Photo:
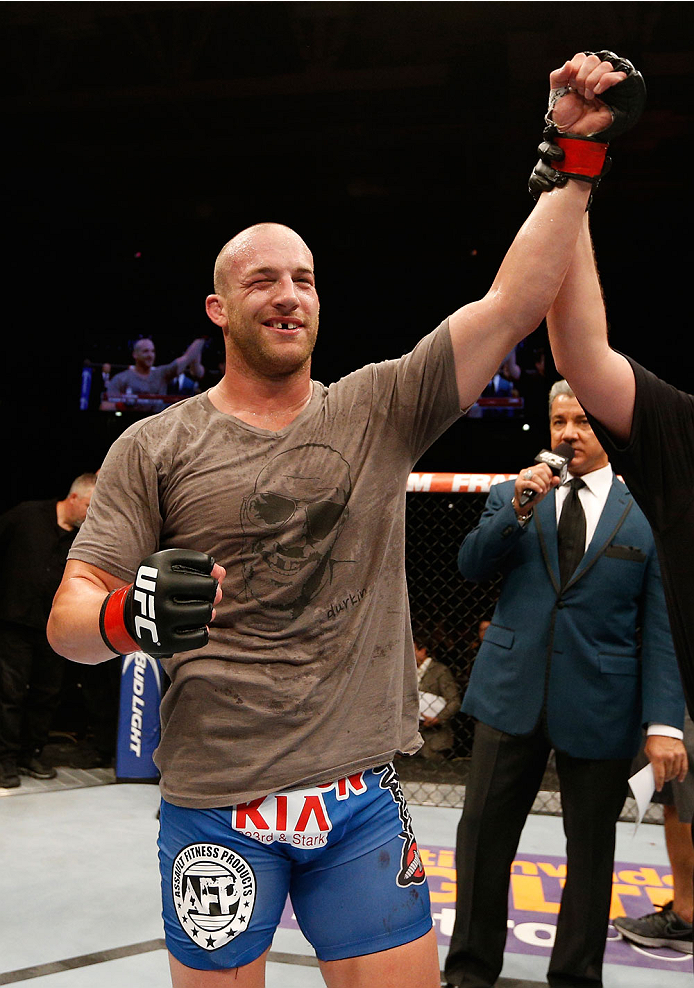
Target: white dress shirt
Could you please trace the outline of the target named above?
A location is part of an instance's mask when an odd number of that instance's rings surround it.
[[[586,523],[586,540],[584,551],[591,542],[611,488],[613,475],[612,468],[609,464],[590,473],[580,476],[586,485],[577,492],[585,513]],[[569,485],[572,478],[570,473],[565,483],[556,489],[556,516],[558,524],[562,508],[570,489]]]

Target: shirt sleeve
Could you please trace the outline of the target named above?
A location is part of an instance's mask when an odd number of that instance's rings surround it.
[[[90,503],[90,511],[77,536],[68,555],[68,559],[78,559],[98,567],[126,582],[132,581],[140,561],[158,549],[162,522],[159,507],[157,470],[137,436],[125,432],[112,446],[100,471],[96,487]]]
[[[448,324],[446,319],[434,332],[420,340],[413,350],[399,359],[372,365],[375,405],[386,412],[389,424],[411,451],[413,462],[462,414],[459,402],[453,351]]]
[[[680,740],[683,740],[684,736],[684,732],[677,728],[661,724],[653,723],[648,725],[647,732],[646,730],[647,736],[656,735],[665,736]]]
[[[626,446],[620,446],[604,426],[592,416],[588,417],[616,472],[620,473],[652,525],[663,531],[689,507],[694,486],[694,398],[666,383],[632,359],[627,357],[633,369],[636,383],[636,395],[631,433]]]

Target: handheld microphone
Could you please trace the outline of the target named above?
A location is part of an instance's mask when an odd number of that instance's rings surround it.
[[[565,482],[568,471],[568,465],[574,455],[574,449],[567,443],[562,442],[552,450],[543,449],[536,456],[534,462],[548,464],[554,476],[559,476],[561,484]],[[518,503],[522,507],[530,502],[537,496],[538,492],[532,489],[523,489]]]

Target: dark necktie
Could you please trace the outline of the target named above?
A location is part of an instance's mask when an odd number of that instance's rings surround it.
[[[579,478],[573,478],[570,482],[570,489],[562,508],[557,530],[561,587],[565,586],[579,564],[585,552],[586,524],[585,515],[578,493],[579,489],[585,486],[585,482]]]

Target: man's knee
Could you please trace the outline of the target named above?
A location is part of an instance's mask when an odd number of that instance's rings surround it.
[[[424,935],[404,944],[382,951],[335,961],[320,961],[321,972],[328,988],[372,988],[376,985],[380,988],[440,988],[440,976],[436,934],[433,928]]]
[[[261,956],[248,964],[231,969],[209,970],[201,970],[190,968],[179,961],[169,952],[169,962],[172,981],[172,988],[265,988],[265,969],[267,957],[270,947]]]

